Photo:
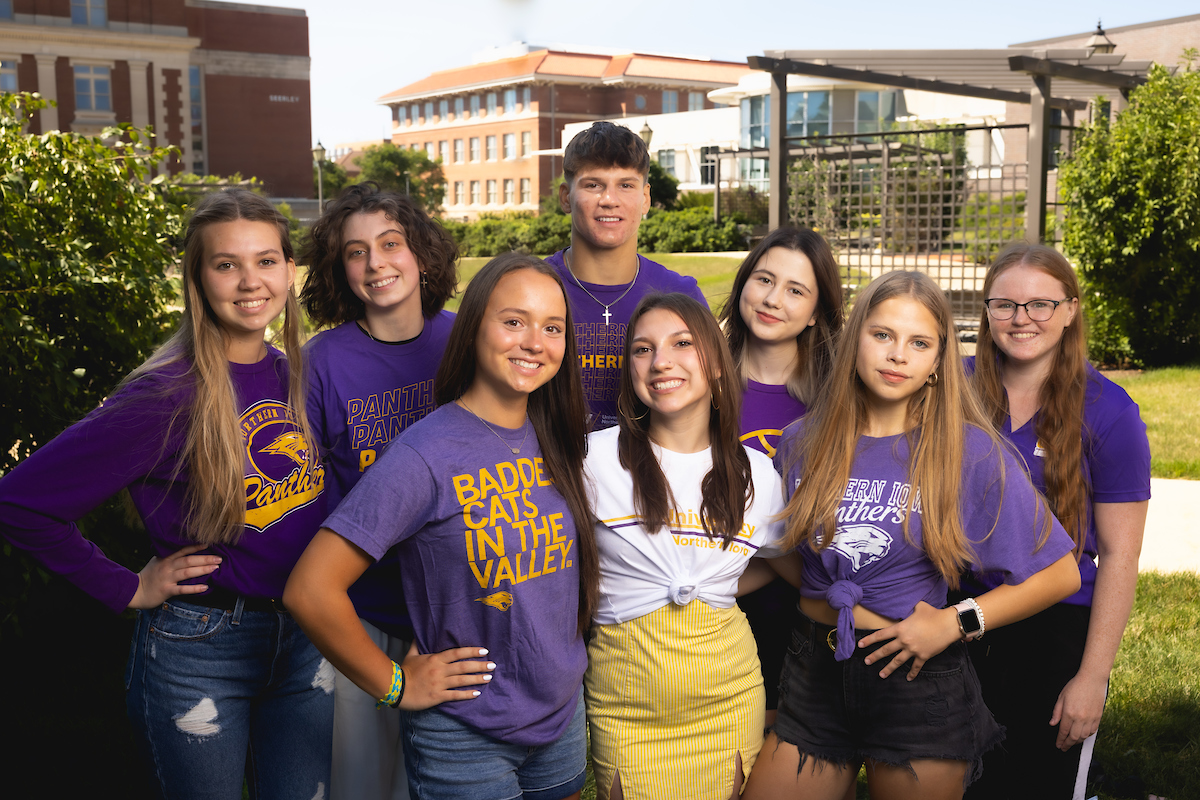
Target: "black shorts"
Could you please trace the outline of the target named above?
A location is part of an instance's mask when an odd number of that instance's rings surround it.
[[[976,779],[982,768],[982,755],[1003,740],[1005,734],[983,702],[979,684],[963,643],[957,642],[925,663],[916,680],[907,681],[907,666],[882,679],[878,676],[886,661],[866,666],[864,658],[883,644],[859,649],[845,662],[834,661],[835,628],[812,621],[802,615],[793,636],[781,676],[779,712],[774,730],[778,738],[799,748],[802,766],[807,756],[837,764],[857,765],[866,761],[908,767],[912,759],[949,759],[969,762],[966,784]],[[873,632],[859,629],[855,631],[856,641]]]

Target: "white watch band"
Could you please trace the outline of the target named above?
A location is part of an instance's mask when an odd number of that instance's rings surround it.
[[[964,641],[973,641],[983,637],[985,630],[985,621],[983,612],[981,608],[974,598],[968,598],[952,607],[956,610],[956,615],[969,610],[974,611],[979,623],[979,630],[969,633],[963,628],[960,617],[955,616],[959,621],[960,632]]]

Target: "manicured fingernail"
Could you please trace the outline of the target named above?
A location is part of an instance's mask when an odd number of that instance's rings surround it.
[[[477,697],[480,696],[481,692],[479,691],[473,691],[472,694],[473,697]]]
[[[488,675],[484,675],[481,679],[486,682],[492,680],[493,676],[489,674]]]
[[[479,651],[479,655],[481,656],[485,656],[490,652],[486,649],[481,648]]]
[[[486,666],[487,670],[493,670],[497,667],[496,663],[492,662],[488,662]]]

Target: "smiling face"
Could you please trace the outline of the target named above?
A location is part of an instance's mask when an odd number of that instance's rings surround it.
[[[646,178],[635,169],[619,167],[586,166],[580,169],[569,186],[566,182],[560,185],[560,203],[564,211],[572,216],[573,243],[601,250],[614,249],[635,240],[642,216],[650,209],[650,188]]]
[[[464,397],[470,408],[482,416],[492,418],[497,410],[516,401],[523,407],[529,394],[552,379],[561,366],[566,346],[566,303],[562,290],[553,278],[528,269],[520,269],[506,275],[498,281],[490,297],[475,340],[476,362],[475,378]]]
[[[1049,371],[1066,329],[1072,324],[1078,309],[1078,299],[1072,298],[1058,305],[1049,321],[1031,321],[1025,308],[1018,308],[1013,318],[1008,320],[989,318],[988,323],[992,340],[1011,362]],[[1059,280],[1038,267],[1026,264],[1018,264],[1000,273],[992,283],[989,296],[1011,300],[1016,303],[1026,303],[1032,300],[1064,301],[1067,291]]]
[[[895,409],[924,387],[931,373],[935,372],[940,362],[939,327],[935,318],[923,304],[911,296],[897,296],[880,302],[868,315],[859,334],[857,365],[857,373],[867,392],[868,409]]]
[[[368,321],[381,317],[419,318],[421,313],[420,266],[408,245],[403,227],[381,211],[351,214],[343,225],[342,259],[351,291],[364,303]]]
[[[203,251],[199,269],[199,281],[204,295],[226,337],[226,358],[237,363],[254,363],[260,358],[265,329],[284,309],[295,275],[295,263],[284,258],[278,227],[268,222],[235,220],[209,224],[201,231]]]
[[[632,385],[637,396],[651,411],[651,427],[666,420],[702,419],[707,424],[711,399],[711,390],[699,348],[685,322],[674,312],[664,308],[654,308],[642,315],[631,332],[630,363]]]
[[[815,324],[817,303],[819,298],[815,273],[812,263],[804,253],[781,247],[774,247],[763,254],[748,277],[739,298],[739,312],[749,331],[751,347],[756,342],[770,344],[795,340],[806,328]]]

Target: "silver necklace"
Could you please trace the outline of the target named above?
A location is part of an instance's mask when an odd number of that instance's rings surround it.
[[[606,326],[608,325],[611,317],[610,307],[619,302],[630,292],[640,273],[640,258],[637,259],[637,265],[633,279],[622,294],[610,303],[607,304],[601,301],[590,292],[574,274],[569,261],[569,249],[563,253],[564,263],[570,275],[577,285],[592,299],[604,308],[603,314]]]
[[[526,426],[525,434],[522,439],[520,445],[516,447],[512,447],[490,424],[471,409],[466,404],[460,396],[457,401],[460,405],[474,416],[483,424],[515,455],[519,454],[527,439],[529,430]]]

